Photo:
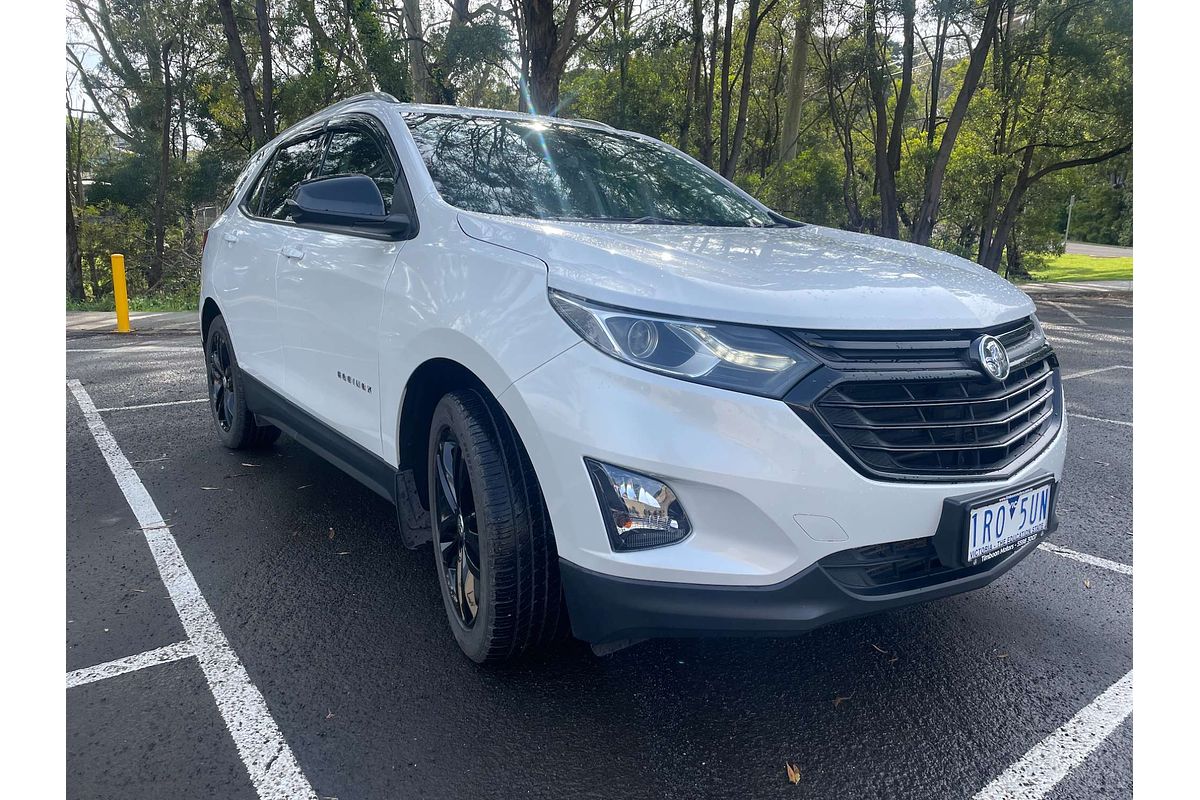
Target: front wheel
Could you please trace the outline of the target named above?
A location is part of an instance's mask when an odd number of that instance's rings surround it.
[[[211,323],[205,345],[206,370],[208,381],[209,404],[219,438],[226,447],[235,450],[267,445],[278,439],[281,431],[273,426],[257,424],[246,403],[241,376],[227,326],[222,317],[217,316]]]
[[[507,660],[559,637],[567,626],[551,525],[533,468],[510,422],[495,403],[468,389],[446,394],[435,409],[430,431],[428,473],[434,552],[444,604],[453,634],[465,655],[479,663]]]

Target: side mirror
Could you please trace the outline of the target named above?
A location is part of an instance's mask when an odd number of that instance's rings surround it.
[[[298,223],[360,230],[392,236],[400,236],[411,226],[409,215],[402,213],[387,214],[382,195],[376,183],[366,175],[354,174],[320,177],[304,181],[297,185],[292,197],[285,202],[289,215]]]

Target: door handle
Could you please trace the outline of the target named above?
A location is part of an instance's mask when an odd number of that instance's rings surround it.
[[[285,246],[280,251],[283,256],[290,259],[300,259],[304,257],[304,252],[298,248],[290,246]]]

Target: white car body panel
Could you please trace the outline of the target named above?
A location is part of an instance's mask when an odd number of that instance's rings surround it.
[[[384,456],[380,430],[380,322],[388,282],[408,243],[385,241],[322,231],[280,227],[290,235],[282,247],[276,274],[278,327],[283,341],[284,392],[291,401],[376,455]]]
[[[876,481],[856,471],[783,402],[677,380],[620,363],[581,341],[547,301],[548,286],[612,305],[692,318],[795,328],[881,330],[971,329],[1017,320],[1035,310],[1027,295],[976,264],[928,248],[814,226],[760,229],[547,222],[467,212],[450,206],[439,196],[402,118],[405,110],[518,117],[522,115],[362,101],[353,110],[379,118],[392,138],[415,204],[421,231],[408,242],[385,242],[252,220],[233,204],[212,227],[204,257],[202,297],[214,299],[225,316],[243,369],[393,468],[402,463],[397,434],[404,397],[412,371],[433,358],[456,362],[472,372],[500,402],[527,449],[548,506],[560,557],[592,571],[623,577],[694,584],[762,586],[778,583],[834,551],[933,534],[945,498],[1003,488],[1040,473],[1062,478],[1067,420],[1050,443],[1017,474],[1003,480],[936,483]],[[651,550],[614,553],[582,457],[586,455],[663,478],[675,489],[695,528],[682,543]],[[373,386],[369,395],[338,378],[340,370]],[[254,247],[239,234],[237,243],[225,243],[225,232],[253,231]],[[279,255],[286,246],[304,251],[300,259]],[[330,109],[302,124],[344,112]]]
[[[800,228],[730,228],[662,225],[571,223],[460,213],[460,224],[469,235],[537,256],[550,265],[550,286],[603,303],[678,316],[779,327],[848,330],[952,329],[990,326],[1033,313],[1033,303],[1016,287],[982,267],[955,256],[907,243],[811,225]]]

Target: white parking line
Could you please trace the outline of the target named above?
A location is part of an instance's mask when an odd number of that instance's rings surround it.
[[[1079,325],[1087,326],[1087,323],[1081,318],[1063,305],[1059,303],[1051,301],[1045,301],[1047,305],[1050,305],[1062,312],[1068,316]]]
[[[1041,550],[1056,554],[1077,561],[1127,575],[1132,576],[1133,572],[1132,566],[1083,553],[1046,542],[1042,542],[1037,546]]]
[[[1073,412],[1068,412],[1069,416],[1092,421],[1103,422],[1128,427],[1133,427],[1133,422],[1098,417],[1081,414]]]
[[[67,348],[65,352],[72,353],[109,352],[147,351],[168,352],[199,352],[200,347],[194,347],[140,344],[142,345],[132,345],[108,347],[86,348]]]
[[[68,380],[68,385],[86,419],[90,431],[144,533],[157,567],[191,643],[222,717],[260,798],[291,800],[295,798],[317,798],[273,718],[261,693],[250,680],[244,667],[232,649],[185,561],[169,528],[134,469],[108,429],[87,392],[78,380]]]
[[[186,640],[149,651],[66,673],[66,688],[71,688],[114,677],[155,665],[169,663],[195,655],[191,642]]]
[[[1133,711],[1131,670],[1067,722],[1029,750],[1023,757],[975,795],[973,800],[1041,800],[1072,770],[1079,765],[1106,740],[1109,736]]]
[[[133,405],[99,408],[96,409],[97,412],[108,412],[132,410],[188,404],[203,403],[208,401],[208,398],[200,398],[196,399],[191,399],[172,401],[157,402]]]
[[[1133,366],[1123,365],[1113,365],[1110,366],[1085,370],[1067,375],[1062,376],[1062,380],[1068,380],[1076,378],[1085,377],[1092,375],[1119,369],[1132,370]]]

